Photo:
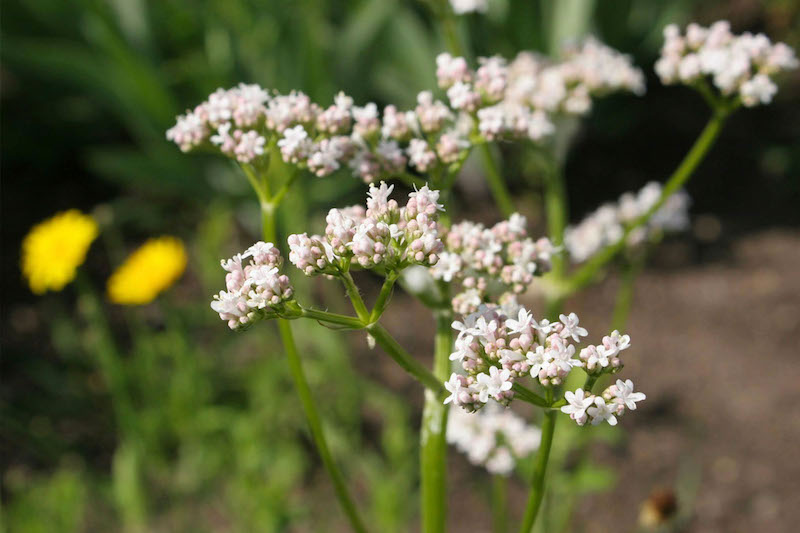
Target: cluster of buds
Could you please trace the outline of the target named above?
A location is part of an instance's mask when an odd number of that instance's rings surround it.
[[[561,407],[561,411],[566,414],[581,427],[589,420],[593,426],[606,421],[613,426],[617,424],[617,417],[621,416],[627,410],[636,410],[636,403],[646,399],[646,394],[639,392],[634,392],[634,384],[629,378],[627,381],[617,380],[615,384],[607,388],[602,394],[597,396],[587,392],[583,389],[578,389],[573,392],[569,391],[564,394],[567,405]]]
[[[411,265],[433,266],[438,262],[444,246],[439,236],[438,223],[439,212],[444,208],[438,203],[439,192],[425,186],[410,193],[407,205],[400,207],[396,201],[388,198],[394,188],[381,181],[380,186],[370,185],[366,207],[355,206],[351,208],[330,210],[326,218],[327,224],[324,236],[301,234],[290,235],[288,239],[290,249],[289,260],[307,275],[335,275],[355,263],[366,270],[379,266],[388,271],[399,271]]]
[[[768,37],[762,34],[754,35],[748,32],[738,35],[732,34],[728,21],[718,21],[707,28],[694,23],[688,25],[684,35],[676,24],[668,25],[664,30],[664,42],[660,57],[655,66],[656,72],[663,83],[695,85],[709,79],[721,95],[739,99],[744,106],[750,107],[771,102],[778,89],[771,77],[781,71],[795,68],[799,65],[793,50],[784,43],[772,43]]]
[[[473,145],[500,138],[524,138],[537,141],[553,133],[554,127],[548,115],[555,112],[582,113],[589,109],[591,96],[623,88],[637,92],[642,89],[641,73],[632,67],[628,58],[591,39],[579,47],[568,49],[562,62],[552,64],[524,52],[510,64],[500,57],[481,58],[477,70],[470,69],[465,59],[444,54],[436,58],[439,87],[446,91],[449,105],[439,100],[429,90],[419,93],[414,110],[401,111],[391,104],[381,112],[373,102],[359,107],[345,93],[339,93],[328,108],[315,104],[305,93],[272,94],[258,85],[241,85],[231,89],[217,89],[207,100],[178,118],[176,125],[167,131],[167,137],[185,151],[200,147],[215,148],[225,155],[246,164],[267,156],[271,145],[277,147],[283,160],[322,177],[345,168],[368,183],[397,176],[408,169],[423,174],[446,171],[450,165],[463,161]]]
[[[616,203],[606,203],[584,218],[581,222],[566,229],[564,236],[564,245],[572,261],[579,263],[585,261],[606,247],[617,243],[625,235],[625,228],[650,211],[659,200],[662,194],[662,186],[657,182],[650,182],[636,193],[628,192],[622,195]],[[626,245],[635,246],[646,241],[649,237],[666,232],[684,231],[689,225],[688,209],[691,201],[683,190],[667,197],[665,202],[650,218],[647,222],[629,233]]]
[[[509,475],[519,460],[523,459],[539,448],[541,440],[541,431],[538,427],[526,424],[522,417],[515,414],[512,410],[491,404],[477,413],[471,414],[461,409],[451,408],[448,416],[446,436],[447,441],[467,456],[472,464],[485,467],[491,474]]]
[[[623,367],[618,354],[630,346],[630,338],[617,332],[603,338],[602,345],[584,348],[578,355],[576,347],[589,332],[580,326],[578,317],[574,313],[559,315],[559,321],[550,323],[546,318],[538,321],[524,308],[509,306],[501,307],[484,305],[477,312],[465,317],[464,322],[454,321],[453,327],[458,333],[450,359],[459,363],[466,374],[453,373],[444,386],[451,395],[444,401],[461,407],[470,412],[481,409],[490,399],[507,406],[514,397],[513,385],[516,380],[528,375],[544,387],[560,386],[574,368],[585,368],[590,375],[617,372]]]
[[[211,308],[218,313],[221,319],[227,322],[231,329],[239,329],[267,316],[271,312],[280,311],[286,301],[292,299],[293,290],[287,276],[280,274],[279,270],[282,264],[282,258],[279,251],[273,244],[259,241],[242,253],[221,262],[221,266],[226,272],[226,291],[220,291],[211,302]],[[249,257],[250,261],[245,265],[244,261]]]
[[[554,252],[552,244],[546,237],[535,241],[527,236],[525,217],[514,213],[508,220],[501,222],[489,229],[481,224],[466,221],[452,226],[444,237],[445,251],[441,253],[439,261],[429,272],[436,279],[450,283],[456,282],[461,286],[451,303],[457,313],[465,315],[476,311],[480,305],[490,300],[503,302],[517,294],[524,292],[536,276],[549,271],[551,257]]]

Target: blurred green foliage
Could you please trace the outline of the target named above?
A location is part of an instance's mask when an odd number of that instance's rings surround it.
[[[36,302],[16,283],[3,293],[19,304],[12,317],[5,308],[2,406],[4,527],[10,532],[149,531],[334,531],[345,528],[309,439],[274,333],[267,327],[243,336],[230,334],[206,306],[221,281],[218,260],[240,249],[258,233],[258,214],[245,181],[224,161],[181,153],[163,137],[176,114],[202,100],[212,90],[245,81],[284,91],[300,89],[322,103],[342,89],[359,101],[410,105],[418,91],[434,87],[433,57],[444,48],[427,3],[396,0],[98,0],[14,2],[3,3],[2,84],[5,191],[26,213],[4,223],[4,280],[19,280],[15,258],[20,236],[34,222],[60,208],[103,206],[95,212],[104,224],[104,241],[94,248],[88,265],[94,293],[51,295]],[[307,324],[294,326],[332,448],[377,532],[406,531],[415,510],[417,410],[400,395],[354,369],[352,353],[361,352],[363,340]],[[475,55],[500,53],[509,56],[524,48],[550,53],[560,41],[592,30],[611,45],[636,54],[643,66],[656,54],[662,26],[668,21],[685,21],[696,1],[493,1],[488,15],[462,18],[459,28]],[[100,281],[137,238],[162,233],[178,234],[189,242],[192,258],[188,275],[169,296],[144,309],[113,309],[100,299]],[[361,195],[361,184],[342,176],[326,180],[306,179],[288,199],[281,225],[286,231],[320,225],[321,210]],[[556,495],[608,489],[614,476],[583,460],[553,485]],[[113,412],[98,362],[112,350],[118,357],[131,411]],[[296,278],[299,289],[335,309],[344,303],[335,289]],[[776,20],[797,20],[791,2],[773,1],[767,11]],[[625,112],[601,116],[597,124],[619,129]],[[565,524],[567,519],[555,509],[550,523]],[[560,439],[581,439],[566,430]],[[580,443],[555,447],[571,451]]]

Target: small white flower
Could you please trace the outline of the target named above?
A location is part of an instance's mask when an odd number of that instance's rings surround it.
[[[636,410],[636,403],[646,399],[646,394],[639,392],[634,392],[634,383],[629,379],[624,382],[621,380],[616,380],[616,399],[630,410]]]
[[[511,389],[513,384],[510,378],[510,371],[507,369],[500,370],[496,367],[492,366],[489,370],[489,375],[482,373],[478,374],[477,378],[477,382],[479,390],[479,400],[484,403],[488,402],[490,396],[498,400],[500,399],[500,394]]]
[[[614,426],[617,424],[617,419],[612,409],[608,406],[603,398],[598,396],[594,398],[594,406],[587,409],[587,413],[592,418],[591,425],[598,425],[604,421],[608,421],[609,425]]]
[[[533,316],[525,308],[521,308],[518,313],[517,319],[508,319],[505,323],[510,333],[519,333],[528,328],[533,320]]]
[[[452,373],[449,380],[443,384],[445,388],[451,394],[444,400],[443,404],[453,403],[458,406],[459,402],[459,396],[462,390],[462,380],[460,376],[456,373]]]
[[[605,336],[602,341],[602,346],[598,347],[598,352],[607,357],[613,357],[617,355],[622,351],[626,349],[630,346],[630,337],[627,335],[622,335],[615,329],[610,336]]]
[[[571,313],[568,315],[561,314],[559,318],[564,327],[560,333],[562,337],[566,338],[571,337],[576,342],[580,342],[580,337],[584,337],[588,335],[588,331],[584,328],[579,326],[579,319],[575,313]]]
[[[594,402],[594,396],[590,394],[587,395],[584,389],[577,389],[574,393],[570,391],[565,392],[565,398],[568,403],[568,405],[561,407],[561,412],[567,414],[580,425],[584,424],[586,420],[586,411]]]

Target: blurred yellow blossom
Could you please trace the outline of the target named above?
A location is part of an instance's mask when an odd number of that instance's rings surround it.
[[[107,287],[109,299],[115,303],[123,305],[142,305],[151,302],[163,291],[173,284],[181,275],[184,271],[187,263],[187,256],[184,245],[179,239],[167,235],[149,240],[129,256],[125,261],[112,275],[108,281]]]
[[[89,247],[98,234],[98,226],[93,218],[74,209],[57,214],[33,227],[23,240],[22,246],[21,269],[31,289],[35,294],[41,294],[49,290],[58,291],[75,278],[76,270],[84,261]]]

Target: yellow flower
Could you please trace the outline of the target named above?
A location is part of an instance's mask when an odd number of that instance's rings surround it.
[[[48,290],[58,291],[75,278],[77,268],[84,262],[89,247],[98,234],[98,225],[92,217],[73,209],[55,215],[33,227],[23,240],[21,264],[22,271],[32,291],[40,295]]]
[[[184,245],[178,238],[165,236],[149,240],[129,256],[125,261],[110,277],[107,285],[108,297],[112,302],[123,305],[142,305],[151,302],[163,291],[172,285],[181,275],[185,269],[187,261],[187,256]]]

